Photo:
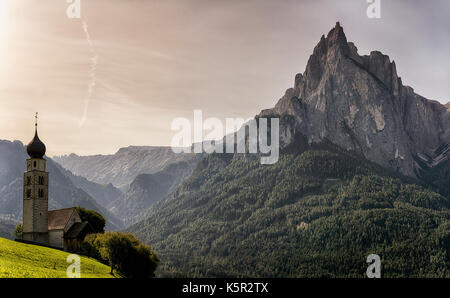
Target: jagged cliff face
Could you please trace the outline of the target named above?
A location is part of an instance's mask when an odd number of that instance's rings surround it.
[[[360,56],[355,45],[347,40],[342,27],[338,24],[330,31],[327,37],[323,36],[309,59],[305,72],[295,76],[294,88],[289,88],[273,109],[261,111],[260,116],[289,114],[296,119],[295,124],[281,130],[280,140],[283,146],[292,142],[297,131],[304,134],[310,142],[319,142],[326,139],[345,149],[353,150],[363,155],[368,159],[410,176],[418,176],[423,168],[431,167],[447,159],[450,154],[450,113],[445,106],[436,101],[429,100],[415,93],[411,87],[404,86],[397,74],[395,62],[391,62],[388,56],[376,51],[364,56]]]

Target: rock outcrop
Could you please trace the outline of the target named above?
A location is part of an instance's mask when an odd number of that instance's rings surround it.
[[[281,130],[281,144],[290,144],[298,131],[305,135],[310,143],[327,140],[345,149],[352,150],[383,166],[391,168],[409,176],[416,177],[426,168],[432,167],[447,159],[450,155],[450,113],[445,106],[436,101],[429,100],[415,93],[411,87],[403,85],[401,79],[397,74],[395,62],[376,50],[365,56],[359,55],[356,46],[347,40],[342,27],[337,23],[327,36],[323,36],[310,57],[304,73],[295,75],[294,87],[287,90],[285,94],[272,109],[262,111],[259,116],[282,115],[292,115],[296,121],[288,131]]]

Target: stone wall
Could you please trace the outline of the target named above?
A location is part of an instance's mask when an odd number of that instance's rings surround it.
[[[49,245],[55,247],[63,248],[63,240],[64,230],[52,230],[48,232],[49,238]]]

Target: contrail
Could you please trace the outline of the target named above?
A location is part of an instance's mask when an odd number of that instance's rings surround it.
[[[88,25],[86,21],[87,20],[83,20],[82,25],[84,33],[85,33],[86,39],[90,48],[91,56],[91,64],[89,74],[89,81],[88,85],[87,92],[84,102],[84,108],[83,115],[79,122],[79,127],[82,127],[87,119],[88,108],[90,103],[94,87],[96,86],[96,82],[97,78],[96,77],[98,61],[98,55],[92,42],[88,29]]]

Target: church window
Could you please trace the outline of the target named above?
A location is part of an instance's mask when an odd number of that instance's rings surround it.
[[[44,177],[43,176],[39,176],[38,183],[39,181],[39,185],[44,185]]]
[[[26,183],[27,185],[31,185],[31,177],[29,176],[27,177],[26,178]]]
[[[36,161],[34,161],[33,166],[36,167],[37,165]]]
[[[28,189],[26,191],[26,197],[29,198],[31,197],[31,191],[32,190]]]
[[[44,193],[43,189],[39,189],[38,191],[38,195],[41,199],[44,195]]]

